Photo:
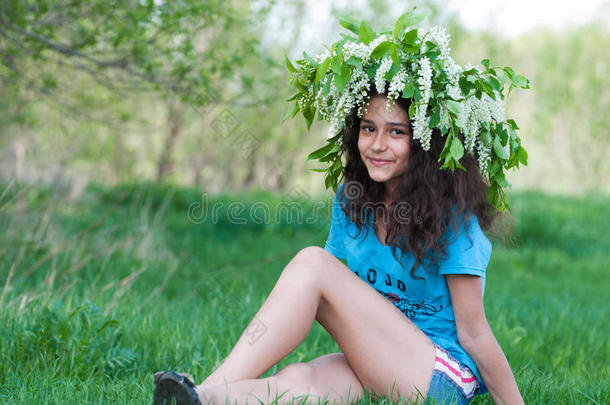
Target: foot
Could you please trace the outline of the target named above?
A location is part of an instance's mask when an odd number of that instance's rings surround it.
[[[154,382],[156,386],[153,397],[153,401],[154,405],[171,405],[173,399],[176,405],[202,405],[202,404],[196,392],[196,387],[193,378],[190,374],[182,373],[177,373],[172,371],[154,373]]]
[[[189,381],[191,385],[195,385],[194,378],[191,374],[187,373],[175,372],[175,373]],[[160,371],[154,374],[154,383],[158,385],[159,378],[167,372],[165,371]]]

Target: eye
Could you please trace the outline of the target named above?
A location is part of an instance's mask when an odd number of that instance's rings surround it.
[[[370,132],[372,131],[367,131],[367,128],[369,128],[374,131],[374,128],[370,126],[363,126],[362,125],[361,130],[364,130],[366,132]]]
[[[397,129],[393,129],[392,131],[396,131],[397,135],[405,135],[406,133],[401,130]]]

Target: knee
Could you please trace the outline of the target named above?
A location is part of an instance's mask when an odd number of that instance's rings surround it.
[[[301,362],[286,365],[273,376],[279,380],[289,385],[294,386],[299,386],[304,383],[311,382],[314,376],[314,367],[309,364]]]
[[[335,258],[329,252],[324,249],[317,246],[307,246],[309,247],[302,248],[294,257],[291,262],[292,266],[287,266],[286,270],[291,269],[290,271],[294,271],[298,273],[299,277],[313,277],[314,279],[318,279],[320,275],[318,272],[323,271],[328,268],[329,261]]]
[[[329,252],[324,249],[317,246],[309,246],[300,250],[283,270],[282,277],[292,279],[297,279],[302,288],[321,289],[321,284],[327,280],[333,272],[340,269],[343,264]]]
[[[336,260],[332,254],[326,250],[318,246],[308,246],[301,249],[295,256],[295,260],[307,263],[311,265],[315,265],[327,263],[334,258]]]
[[[328,251],[318,246],[308,246],[304,248],[303,248],[297,253],[296,257],[305,258],[310,260],[314,260],[319,258],[319,257],[323,256],[324,253]]]

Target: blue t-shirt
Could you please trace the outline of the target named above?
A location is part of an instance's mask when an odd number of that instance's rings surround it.
[[[460,363],[469,367],[481,384],[481,392],[485,392],[486,388],[473,360],[459,343],[453,309],[445,274],[466,274],[479,276],[484,290],[485,272],[491,253],[491,243],[480,228],[477,218],[474,214],[459,228],[459,236],[456,240],[454,230],[450,228],[449,233],[446,260],[439,262],[438,272],[425,271],[420,265],[413,274],[424,279],[416,279],[410,276],[410,270],[415,260],[413,255],[405,252],[401,259],[402,249],[396,249],[396,255],[404,262],[404,267],[394,258],[391,245],[383,245],[378,239],[369,220],[368,233],[363,229],[357,239],[358,228],[342,210],[338,200],[343,183],[336,193],[332,210],[331,226],[325,249],[338,258],[346,260],[349,268],[380,293],[393,303],[435,343],[447,351]],[[468,226],[468,236],[464,231],[464,226]]]

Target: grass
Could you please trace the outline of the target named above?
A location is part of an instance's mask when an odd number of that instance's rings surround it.
[[[28,186],[11,183],[0,187],[0,353],[0,403],[151,403],[153,372],[167,368],[190,372],[201,381],[223,360],[267,296],[285,265],[303,246],[324,244],[328,231],[328,205],[324,206],[316,223],[297,223],[285,213],[276,222],[235,224],[227,207],[241,201],[243,209],[236,215],[242,218],[261,201],[276,209],[282,198],[268,193],[230,194],[209,198],[208,207],[223,207],[202,223],[196,202],[203,204],[200,190],[139,184],[110,188],[92,185],[75,201],[63,186]],[[529,192],[512,195],[515,221],[514,243],[505,245],[496,240],[487,276],[485,297],[486,311],[491,327],[509,359],[526,403],[603,404],[610,398],[609,361],[610,312],[607,299],[610,273],[610,196],[562,197]],[[286,364],[310,359],[340,349],[320,325],[316,323],[302,345],[262,376],[270,376]],[[367,397],[364,403],[388,403],[385,397]],[[316,201],[305,201],[305,213],[314,213]],[[474,404],[493,403],[488,395],[476,398]]]

